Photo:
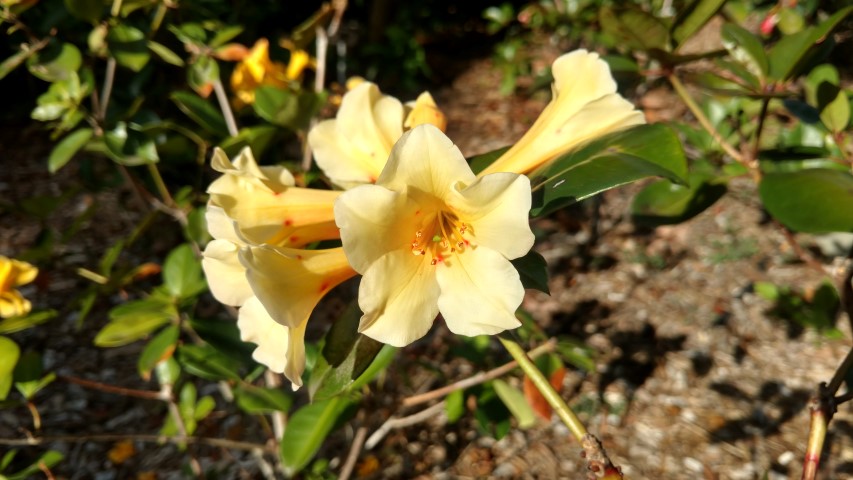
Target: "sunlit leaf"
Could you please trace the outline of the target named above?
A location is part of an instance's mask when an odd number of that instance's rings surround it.
[[[130,343],[148,335],[177,316],[177,311],[174,305],[160,298],[153,296],[146,299],[134,301],[119,306],[111,310],[109,316],[111,320],[96,336],[94,340],[95,345],[101,347],[115,347]]]
[[[0,400],[5,400],[12,385],[14,370],[20,356],[20,349],[16,343],[8,337],[0,336]]]
[[[148,44],[148,48],[164,61],[174,66],[183,67],[185,63],[181,57],[164,45],[149,39]]]
[[[177,325],[170,325],[157,334],[145,347],[140,355],[137,365],[137,367],[141,377],[147,381],[150,377],[151,373],[157,364],[171,358],[175,350],[179,336],[180,330]]]
[[[68,135],[54,147],[48,159],[48,169],[50,173],[54,173],[67,164],[79,150],[89,142],[93,135],[93,130],[90,128],[81,128]]]
[[[27,59],[27,66],[30,72],[35,76],[47,82],[55,82],[69,79],[75,73],[79,70],[82,64],[82,57],[81,53],[77,47],[70,43],[54,43]]]
[[[840,232],[853,232],[853,208],[849,208],[853,203],[853,176],[849,172],[826,169],[809,169],[790,173],[768,173],[764,175],[759,186],[759,193],[765,207],[773,217],[794,230],[809,233]]]
[[[32,312],[26,315],[7,318],[0,320],[0,334],[10,334],[36,326],[46,322],[56,317],[58,313],[54,310],[42,311]]]
[[[694,0],[689,5],[681,8],[671,28],[672,36],[678,46],[682,45],[703,27],[716,14],[727,0]]]
[[[631,208],[631,215],[634,223],[646,226],[657,226],[681,223],[690,219],[707,209],[726,193],[727,189],[725,182],[719,179],[700,174],[691,174],[688,186],[674,184],[668,180],[660,180],[648,185],[634,197]]]
[[[15,473],[3,473],[5,480],[25,480],[32,479],[34,476],[43,474],[43,468],[51,468],[61,461],[64,457],[62,453],[54,450],[50,450],[39,456],[31,465]]]
[[[107,36],[107,42],[109,51],[119,65],[126,67],[135,72],[139,72],[150,61],[150,56],[145,33],[137,28],[124,24],[120,24],[111,28]]]
[[[171,251],[164,262],[162,272],[164,285],[171,295],[180,299],[190,298],[205,290],[206,284],[199,259],[189,244],[182,244]]]
[[[840,79],[837,69],[829,64],[824,64],[813,69],[806,78],[805,89],[807,101],[818,110],[821,122],[831,131],[837,133],[844,131],[850,120],[850,103],[844,89],[840,88]]]
[[[785,36],[772,47],[768,55],[769,65],[769,77],[776,80],[786,80],[796,73],[799,66],[809,50],[817,43],[824,39],[853,9],[852,5],[839,10],[828,19],[816,26],[809,27],[795,34]]]
[[[290,418],[280,445],[282,462],[286,475],[291,476],[304,468],[313,457],[333,428],[341,415],[350,404],[350,400],[342,396],[337,396],[324,401],[308,405],[296,411]]]
[[[740,26],[732,24],[725,24],[722,28],[721,34],[724,46],[729,52],[735,61],[745,66],[752,74],[763,78],[767,75],[769,68],[769,62],[764,47],[758,37]]]
[[[503,381],[504,380],[497,379],[493,381],[493,387],[496,393],[506,406],[518,422],[518,427],[522,429],[526,429],[536,424],[536,415],[522,392]]]

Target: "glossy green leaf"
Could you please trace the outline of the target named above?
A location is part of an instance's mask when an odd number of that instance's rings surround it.
[[[30,72],[36,77],[48,82],[54,82],[67,80],[80,69],[82,62],[82,55],[78,48],[74,45],[70,43],[53,43],[44,49],[29,57],[27,61],[27,66]]]
[[[453,424],[457,422],[465,413],[465,397],[464,390],[456,390],[448,395],[445,399],[446,405],[445,411],[448,423]]]
[[[190,64],[187,70],[187,77],[188,85],[197,93],[202,96],[208,95],[213,87],[214,83],[220,79],[220,72],[218,63],[211,56],[199,56],[194,63]]]
[[[43,362],[41,354],[35,351],[27,351],[19,360],[14,371],[14,383],[15,387],[22,395],[25,399],[29,401],[41,390],[55,379],[55,374],[52,373],[42,377],[43,369]]]
[[[668,180],[660,180],[647,186],[634,197],[631,208],[632,221],[637,224],[645,226],[655,226],[675,224],[681,223],[690,219],[707,209],[726,193],[727,189],[726,185],[723,181],[701,174],[691,174],[688,186],[674,184]]]
[[[477,174],[493,163],[512,147],[507,146],[482,154],[473,156],[468,159],[471,168],[474,173]]]
[[[251,356],[254,349],[254,346],[241,340],[240,336],[240,332],[235,322],[230,319],[226,320],[222,320],[214,318],[196,318],[194,317],[190,319],[190,323],[194,331],[206,342],[223,354],[242,364],[249,364],[253,363]]]
[[[275,140],[277,135],[281,132],[280,128],[270,125],[261,125],[239,129],[238,135],[224,139],[219,145],[229,157],[235,157],[244,147],[250,147],[255,157],[261,157],[271,143]]]
[[[364,371],[348,388],[349,391],[356,392],[360,389],[368,384],[390,365],[396,356],[397,348],[386,344],[381,349]]]
[[[48,169],[50,173],[54,173],[67,164],[79,150],[85,146],[93,136],[93,130],[90,128],[81,128],[68,135],[54,147],[48,159]]]
[[[125,122],[118,122],[115,127],[104,135],[104,144],[111,159],[120,164],[128,166],[134,166],[159,162],[159,157],[154,140],[146,134],[142,132]]]
[[[682,45],[703,27],[707,24],[710,19],[716,14],[727,0],[694,0],[688,5],[680,10],[671,28],[672,36],[678,46]]]
[[[313,457],[333,428],[341,415],[349,405],[350,401],[341,395],[324,401],[311,404],[304,407],[295,412],[290,418],[280,445],[280,453],[286,476],[291,476],[303,469]]]
[[[145,33],[137,28],[124,24],[120,24],[111,28],[107,36],[107,42],[109,51],[119,65],[126,67],[135,72],[139,72],[148,62],[150,58],[147,41]]]
[[[853,191],[853,176],[849,172],[826,169],[810,169],[788,173],[771,173],[765,174],[759,186],[759,193],[765,207],[772,216],[793,230],[810,233],[839,232],[853,232]]]
[[[96,24],[100,19],[104,10],[104,0],[64,0],[65,7],[71,15],[81,20],[83,20],[93,24]]]
[[[158,297],[148,297],[150,298],[135,301],[124,304],[112,309],[109,314],[110,321],[95,337],[94,344],[100,347],[115,347],[130,343],[146,336],[171,320],[177,317],[177,311],[174,305]]]
[[[165,62],[178,67],[182,67],[186,64],[181,57],[164,45],[149,39],[148,44],[148,48]]]
[[[534,289],[545,293],[550,294],[548,283],[549,275],[548,277],[547,263],[543,256],[532,249],[525,256],[511,260],[511,262],[518,272],[522,283],[523,287],[527,289]]]
[[[234,390],[236,401],[239,408],[245,412],[251,414],[266,414],[276,412],[287,412],[291,407],[293,400],[292,395],[279,388],[265,388],[248,385],[242,385]]]
[[[160,363],[172,357],[176,347],[180,332],[178,325],[170,325],[165,328],[153,338],[147,344],[140,355],[137,365],[138,371],[141,377],[146,380],[150,378],[152,370]]]
[[[7,318],[0,320],[0,334],[10,334],[36,326],[46,322],[56,317],[58,313],[54,310],[42,311],[32,312],[26,315]]]
[[[831,132],[838,133],[844,131],[850,120],[850,104],[847,94],[840,86],[840,79],[837,69],[829,64],[824,64],[813,69],[809,74],[806,80],[805,87],[806,98],[809,104],[817,109],[821,121]]]
[[[776,80],[786,80],[797,73],[797,69],[808,52],[814,45],[826,37],[853,10],[853,6],[848,6],[838,11],[825,21],[816,26],[809,27],[795,34],[785,36],[773,46],[768,55],[769,65],[769,77]]]
[[[325,95],[306,91],[298,92],[271,86],[262,86],[255,90],[255,101],[253,105],[255,112],[262,118],[274,124],[295,130],[306,129],[310,121],[325,101]]]
[[[206,284],[199,259],[189,244],[182,244],[171,251],[163,264],[162,274],[165,287],[172,296],[181,299],[190,298],[205,290]]]
[[[535,216],[543,215],[606,190],[644,178],[655,176],[667,178],[677,183],[686,183],[687,168],[685,156],[678,138],[672,130],[660,124],[638,126],[599,138],[574,151],[559,157],[543,169],[538,170],[532,174],[534,205],[531,214]]]
[[[332,326],[326,336],[320,358],[313,369],[309,385],[309,390],[312,400],[315,401],[335,396],[346,390],[367,368],[381,350],[382,344],[357,332],[361,314],[354,302]]]
[[[63,454],[54,450],[50,450],[39,456],[31,465],[19,471],[12,474],[7,474],[5,473],[0,476],[5,476],[3,480],[28,480],[34,478],[34,476],[41,476],[43,471],[42,469],[42,465],[49,469],[53,467],[64,458]]]
[[[225,121],[220,112],[206,100],[199,97],[193,93],[177,91],[172,93],[170,97],[180,110],[206,130],[211,133],[221,137],[228,137],[228,130]]]
[[[177,381],[181,372],[181,368],[178,362],[172,357],[166,358],[166,360],[156,364],[154,370],[157,380],[160,385],[174,385]]]
[[[178,358],[180,363],[186,371],[194,375],[210,380],[220,380],[224,379],[233,380],[239,380],[241,376],[236,372],[239,367],[236,361],[227,356],[208,345],[193,345],[185,344],[178,347]]]
[[[20,349],[16,343],[8,337],[0,336],[0,400],[5,400],[12,385],[14,370],[20,356]]]
[[[749,72],[762,78],[766,76],[769,70],[769,62],[763,45],[758,37],[740,26],[732,24],[725,24],[722,28],[721,34],[724,46],[729,52],[733,59],[747,68]]]
[[[238,36],[244,31],[244,27],[241,25],[228,25],[220,28],[217,28],[214,36],[207,45],[212,48],[216,48],[221,46]]]
[[[670,35],[668,27],[661,20],[650,14],[637,8],[630,8],[622,10],[615,10],[610,7],[603,7],[599,13],[599,20],[603,31],[612,36],[623,46],[647,51],[655,49],[665,51],[669,50]]]
[[[493,387],[497,395],[512,414],[518,422],[518,427],[522,429],[530,428],[536,424],[536,415],[521,391],[512,387],[503,380],[497,379],[493,381]]]

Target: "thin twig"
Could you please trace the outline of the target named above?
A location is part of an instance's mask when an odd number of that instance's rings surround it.
[[[409,407],[423,403],[446,396],[455,391],[465,389],[488,381],[501,376],[513,370],[518,366],[518,362],[514,360],[486,372],[482,372],[449,385],[424,393],[405,398],[402,402],[402,407]],[[557,343],[555,339],[549,339],[547,342],[530,351],[528,355],[532,359],[553,351],[556,349]]]
[[[417,424],[435,417],[443,412],[445,407],[445,402],[443,401],[431,406],[426,409],[414,414],[404,417],[391,417],[372,434],[365,443],[365,449],[370,450],[374,447],[392,430],[398,428],[402,428]]]
[[[779,222],[778,221],[774,221],[781,230],[787,242],[792,249],[799,260],[803,261],[806,265],[822,274],[826,274],[822,264],[816,260],[810,255],[800,246],[791,230]]]
[[[72,383],[88,388],[121,395],[147,399],[160,400],[167,400],[160,391],[140,390],[121,387],[106,384],[77,377],[72,376],[58,375],[57,379],[67,382]]]
[[[229,133],[232,137],[237,136],[239,132],[235,118],[222,83],[220,79],[216,78],[213,82],[214,89],[217,99],[228,129]]]
[[[116,66],[116,59],[110,56],[107,60],[104,83],[100,101],[100,109],[98,112],[98,120],[103,122],[106,116],[114,81]]]
[[[277,442],[280,442],[283,437],[285,428],[285,414],[281,411],[277,410],[271,413],[274,436]],[[279,388],[281,385],[280,375],[270,370],[265,370],[264,377],[267,387],[272,389]]]
[[[325,29],[321,26],[317,26],[315,30],[316,56],[316,65],[314,83],[314,91],[319,94],[324,90],[329,37]],[[310,170],[312,163],[312,152],[306,136],[303,146],[302,170],[306,172]],[[317,123],[317,118],[312,118],[309,125],[309,132]]]
[[[356,432],[353,442],[345,462],[342,468],[339,476],[339,480],[348,480],[352,473],[360,453],[364,444],[367,432],[367,427],[360,427]]]
[[[127,434],[55,435],[50,435],[18,439],[0,438],[0,445],[9,446],[37,446],[53,442],[70,442],[74,443],[87,442],[114,442],[124,440],[129,440],[152,443],[195,444],[201,444],[238,450],[251,451],[257,450],[274,453],[275,449],[264,445],[218,438],[186,436],[171,436],[148,434],[125,433]]]

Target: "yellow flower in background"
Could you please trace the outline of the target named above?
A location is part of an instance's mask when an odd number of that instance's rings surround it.
[[[375,185],[363,185],[344,192],[335,204],[335,218],[340,228],[344,252],[353,268],[363,275],[359,290],[359,305],[364,313],[358,331],[379,341],[396,346],[404,346],[425,335],[438,313],[442,314],[450,330],[463,335],[493,334],[521,325],[514,314],[525,294],[518,273],[509,260],[524,256],[533,245],[534,238],[528,223],[531,195],[529,178],[513,173],[497,173],[477,178],[456,146],[438,129],[431,125],[421,125],[404,134],[396,144]]]
[[[416,100],[417,101],[407,103],[407,106],[410,110],[404,123],[405,129],[411,129],[418,125],[431,124],[437,127],[442,131],[446,130],[447,123],[446,118],[442,111],[438,108],[433,98],[429,92],[422,92]]]
[[[36,277],[38,273],[38,269],[34,266],[26,262],[8,258],[4,256],[0,256],[0,317],[7,318],[24,315],[30,312],[32,303],[28,300],[15,288],[32,282]]]
[[[254,103],[255,91],[259,86],[273,86],[281,88],[285,88],[290,81],[298,80],[306,68],[312,66],[313,61],[306,51],[294,48],[291,52],[291,59],[287,65],[271,60],[269,54],[269,43],[267,39],[261,37],[254,45],[247,54],[235,67],[231,77],[231,87],[237,97],[238,103],[243,105]]]
[[[552,100],[521,139],[491,165],[482,171],[480,175],[503,171],[522,173],[527,173],[584,142],[603,135],[631,126],[646,123],[643,114],[617,93],[617,87],[607,64],[596,54],[580,49],[559,57],[551,67],[554,79]]]
[[[396,98],[382,94],[377,86],[371,82],[360,81],[344,96],[336,118],[320,122],[309,132],[308,141],[318,165],[334,184],[344,189],[376,181],[383,169],[393,146],[402,135],[407,118],[406,107]],[[417,110],[416,119],[424,124],[431,118],[443,127],[446,122],[430,96],[419,99],[421,106],[414,106]],[[426,113],[426,109],[433,109],[432,113]]]

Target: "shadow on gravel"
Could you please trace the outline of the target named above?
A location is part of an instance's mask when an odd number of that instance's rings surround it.
[[[719,382],[711,385],[710,389],[725,397],[734,400],[740,404],[738,410],[744,412],[740,417],[728,420],[721,426],[709,432],[709,441],[714,443],[747,439],[757,436],[767,436],[779,433],[780,427],[789,421],[798,413],[805,408],[812,392],[806,389],[790,389],[778,380],[770,380],[763,383],[757,394],[753,396],[738,387],[726,382]]]

